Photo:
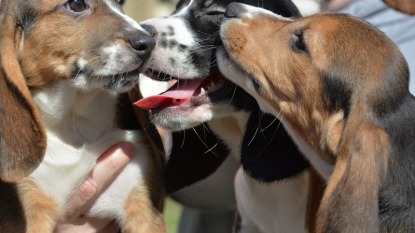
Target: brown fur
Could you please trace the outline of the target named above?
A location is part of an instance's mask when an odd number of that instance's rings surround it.
[[[54,200],[43,193],[30,178],[26,178],[25,180],[19,181],[17,185],[21,202],[25,211],[26,225],[26,233],[52,232],[55,226],[61,215],[59,208],[57,204]]]
[[[148,145],[148,150],[151,151],[152,155],[147,166],[144,183],[144,186],[148,188],[149,197],[152,202],[151,204],[160,210],[161,212],[162,208],[161,204],[165,196],[164,190],[163,169],[164,161],[161,157],[157,156],[156,152],[154,152],[150,146],[150,140],[148,140],[146,145]]]
[[[388,6],[394,9],[410,15],[414,15],[415,13],[415,2],[412,0],[383,0]]]
[[[20,68],[16,58],[15,45],[13,40],[14,30],[14,24],[13,20],[9,18],[5,18],[1,29],[0,44],[1,49],[0,86],[0,93],[3,93],[0,102],[0,179],[7,181],[15,181],[24,178],[34,171],[43,159],[46,146],[46,135],[41,118],[28,90]],[[2,14],[1,21],[4,16]]]
[[[377,123],[376,116],[392,109],[387,103],[392,103],[400,97],[387,89],[404,89],[408,82],[398,72],[388,76],[388,64],[394,59],[400,67],[404,67],[402,56],[397,49],[383,34],[364,22],[346,15],[334,14],[322,14],[291,21],[279,20],[275,17],[263,14],[259,17],[244,18],[227,22],[222,29],[222,38],[230,57],[234,61],[246,72],[256,79],[260,85],[257,91],[267,103],[280,113],[302,139],[327,162],[334,164],[334,172],[330,178],[321,203],[317,223],[317,232],[379,232],[378,205],[378,192],[387,174],[390,146],[389,136]],[[290,38],[295,30],[303,30],[304,39],[308,52],[298,52],[291,47]]]
[[[320,145],[321,148],[325,148],[327,147],[332,154],[336,155],[339,146],[341,141],[341,137],[344,130],[344,122],[341,120],[345,117],[343,111],[341,111],[336,114],[335,114],[327,120],[323,126],[322,130],[322,134],[321,138]]]
[[[124,207],[126,216],[125,221],[122,226],[123,232],[128,233],[142,232],[149,233],[166,233],[165,226],[163,217],[161,214],[151,202],[150,204],[148,197],[151,195],[147,192],[139,188],[136,188],[129,197],[126,202]]]

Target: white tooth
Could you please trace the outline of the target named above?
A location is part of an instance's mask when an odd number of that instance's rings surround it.
[[[211,84],[210,84],[213,89],[216,89],[216,86],[212,80]]]
[[[201,92],[200,95],[203,95],[207,93],[203,88],[201,88]]]

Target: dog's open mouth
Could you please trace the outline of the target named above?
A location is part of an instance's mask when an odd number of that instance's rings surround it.
[[[171,107],[178,106],[188,108],[214,102],[222,98],[234,89],[234,84],[229,81],[219,73],[217,74],[212,74],[203,78],[187,79],[171,78],[177,80],[175,84],[166,91],[157,95],[151,96],[143,99],[133,104],[144,109],[150,110],[161,107]],[[155,79],[160,79],[159,77],[165,76],[165,74],[154,71],[146,71],[146,75]]]

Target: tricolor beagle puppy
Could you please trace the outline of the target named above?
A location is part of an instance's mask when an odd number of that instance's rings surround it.
[[[155,42],[151,35],[130,18],[122,13],[123,0],[2,0],[0,15],[0,62],[0,179],[0,232],[53,232],[57,222],[65,211],[64,207],[71,194],[95,166],[97,158],[111,146],[122,141],[130,141],[136,145],[136,152],[131,161],[108,188],[100,196],[84,216],[111,219],[117,221],[123,232],[165,232],[164,221],[157,209],[163,193],[162,171],[164,162],[154,153],[136,119],[127,95],[119,94],[130,90],[137,83],[140,71],[145,70]]]
[[[306,214],[309,183],[309,164],[305,159],[278,120],[272,115],[262,113],[254,98],[228,80],[219,72],[216,61],[216,47],[221,46],[219,35],[219,24],[224,15],[227,6],[232,0],[181,0],[177,5],[176,11],[170,16],[151,19],[141,23],[147,27],[153,27],[155,32],[154,37],[157,42],[146,74],[154,79],[168,80],[173,79],[178,81],[164,93],[146,98],[136,104],[151,111],[154,123],[173,132],[172,143],[167,145],[166,192],[170,194],[193,184],[210,176],[222,163],[228,155],[234,156],[241,164],[245,172],[240,175],[236,183],[236,195],[239,217],[235,228],[236,232],[262,232],[276,233],[281,232],[302,233],[306,231]],[[287,17],[300,17],[301,15],[293,3],[288,0],[265,0],[261,4],[265,8]],[[230,200],[223,197],[234,195],[225,188],[210,195],[217,200]],[[198,207],[195,203],[197,198],[204,197],[203,193],[187,199],[176,196],[183,204]],[[244,3],[254,5],[259,3],[254,0],[240,0]],[[201,206],[214,201],[206,200]],[[225,203],[233,208],[234,203]],[[317,191],[322,186],[315,185]],[[228,192],[223,195],[216,195],[223,192]],[[310,211],[309,216],[316,216]]]
[[[221,34],[226,50],[218,51],[219,66],[224,75],[242,87],[256,98],[262,110],[273,114],[279,118],[301,150],[320,174],[327,180],[328,184],[319,210],[317,232],[415,232],[415,176],[413,175],[415,166],[415,99],[408,90],[409,73],[406,61],[395,45],[379,31],[363,21],[344,14],[321,14],[296,20],[279,16],[265,10],[235,3],[229,5],[221,26]]]

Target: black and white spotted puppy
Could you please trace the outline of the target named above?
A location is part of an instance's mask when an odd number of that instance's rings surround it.
[[[146,75],[157,80],[175,80],[175,84],[165,92],[141,100],[137,105],[152,112],[153,123],[174,132],[171,144],[166,147],[169,155],[166,174],[167,192],[171,194],[212,174],[230,154],[239,160],[245,172],[236,180],[236,192],[240,217],[237,232],[305,232],[305,216],[308,188],[308,164],[283,128],[275,117],[261,113],[257,104],[251,96],[226,79],[219,71],[216,64],[216,48],[221,45],[218,35],[220,22],[223,17],[230,0],[182,0],[177,5],[176,10],[171,16],[151,19],[140,24],[153,35],[157,42]],[[264,0],[260,5],[278,14],[288,17],[301,17],[300,13],[290,0]],[[244,4],[257,5],[258,1],[242,0]],[[269,185],[261,184],[261,182],[272,183]],[[247,192],[254,189],[259,192]]]

